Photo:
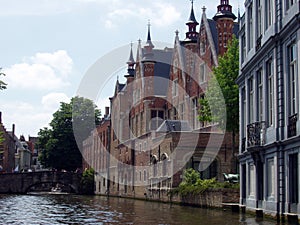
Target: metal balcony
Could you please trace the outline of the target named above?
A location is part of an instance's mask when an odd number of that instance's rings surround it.
[[[298,118],[297,112],[296,114],[289,116],[288,121],[288,137],[291,137],[296,136],[297,130],[296,126]]]
[[[264,145],[265,141],[265,121],[260,121],[262,122],[255,122],[247,125],[247,147],[261,146]]]

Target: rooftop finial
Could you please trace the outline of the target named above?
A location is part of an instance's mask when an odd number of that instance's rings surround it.
[[[148,20],[148,32],[146,46],[147,44],[150,48],[154,48],[154,45],[152,44],[150,30],[151,23],[150,25],[150,20]]]
[[[193,5],[194,1],[195,0],[190,0],[192,5],[191,7],[191,11],[189,19],[189,22],[193,22],[197,23],[194,13]]]

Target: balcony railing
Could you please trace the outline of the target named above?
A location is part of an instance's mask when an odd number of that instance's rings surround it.
[[[241,151],[242,152],[244,152],[246,149],[246,138],[242,138]]]
[[[291,116],[289,116],[288,121],[288,137],[291,137],[296,136],[297,131],[296,126],[298,118],[298,116],[299,115],[295,114]]]
[[[259,146],[264,145],[265,141],[265,121],[260,121],[262,122],[257,122],[250,124],[247,125],[247,147]]]

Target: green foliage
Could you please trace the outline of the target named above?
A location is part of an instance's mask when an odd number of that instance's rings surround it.
[[[99,123],[100,119],[100,112],[92,102],[91,100],[77,97],[71,99],[71,103],[66,103],[62,102],[59,109],[53,114],[53,118],[50,123],[51,129],[45,128],[40,130],[38,134],[39,140],[38,145],[41,152],[39,158],[43,166],[50,168],[63,169],[70,171],[81,168],[82,162],[82,156],[79,148],[82,146],[82,141],[90,135],[90,131],[95,127],[95,123]],[[81,129],[85,131],[81,135],[76,141],[73,130],[73,122],[79,120],[80,122]],[[90,116],[93,120],[93,126],[89,123],[84,123]],[[92,117],[85,112],[92,112],[96,114]],[[77,110],[75,114],[73,109],[76,104]]]
[[[173,190],[171,194],[179,194],[183,197],[189,195],[195,195],[200,194],[204,192],[209,189],[230,188],[235,188],[239,189],[239,184],[233,184],[226,182],[218,182],[215,178],[209,179],[203,179],[205,180],[200,179],[200,175],[198,172],[191,168],[184,170],[183,180],[178,187]]]
[[[201,107],[199,113],[199,120],[203,122],[207,121],[208,122],[214,121],[218,123],[224,129],[235,132],[238,131],[239,125],[239,110],[238,103],[239,93],[238,86],[235,82],[238,76],[239,66],[239,46],[238,41],[234,36],[230,42],[229,42],[227,51],[223,56],[219,57],[219,63],[218,67],[213,68],[213,76],[209,82],[207,91],[204,99],[200,99],[200,103]],[[225,101],[226,108],[221,106],[223,101]],[[221,90],[222,94],[221,92],[217,90]]]
[[[92,169],[88,169],[83,172],[81,182],[81,189],[82,194],[94,194],[94,176],[95,172],[94,169],[90,168]]]
[[[4,132],[0,132],[0,144],[2,144],[4,140],[3,133]]]
[[[1,80],[0,81],[0,90],[6,89],[7,88],[7,84],[5,83]],[[0,76],[3,75],[1,76],[5,76],[5,74],[1,72],[2,68],[0,68]]]

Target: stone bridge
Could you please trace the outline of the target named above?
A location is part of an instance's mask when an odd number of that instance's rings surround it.
[[[21,194],[26,194],[29,190],[35,186],[48,183],[53,184],[60,184],[66,186],[68,186],[71,191],[75,193],[80,193],[80,183],[82,175],[81,173],[64,172],[50,171],[41,171],[37,172],[15,173],[8,173],[0,174],[0,193]]]

